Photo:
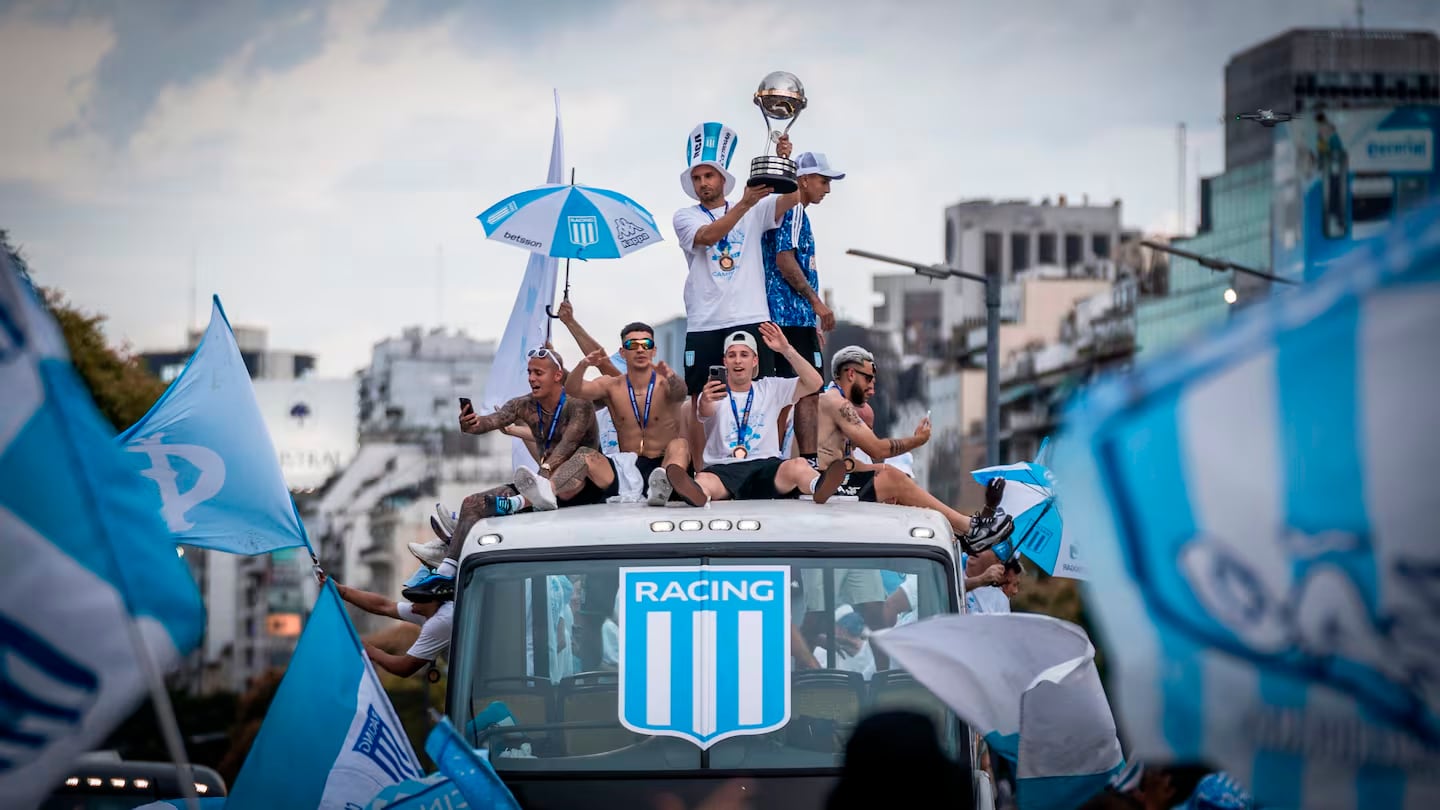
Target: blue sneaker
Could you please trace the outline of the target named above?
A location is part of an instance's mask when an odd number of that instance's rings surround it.
[[[448,577],[437,574],[431,574],[413,586],[403,589],[402,594],[407,601],[414,602],[425,602],[448,601],[453,600],[455,593],[455,581],[453,577]]]

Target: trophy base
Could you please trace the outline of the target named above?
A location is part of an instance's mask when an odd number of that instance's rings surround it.
[[[798,187],[796,176],[796,162],[775,156],[762,156],[751,160],[751,176],[747,181],[747,186],[770,186],[775,193],[784,194],[794,192]]]

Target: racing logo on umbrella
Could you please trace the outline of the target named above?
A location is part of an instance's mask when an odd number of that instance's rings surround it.
[[[599,227],[595,216],[567,216],[570,240],[577,248],[583,248],[596,244],[599,240]]]

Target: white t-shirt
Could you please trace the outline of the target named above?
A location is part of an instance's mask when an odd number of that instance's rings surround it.
[[[738,440],[736,412],[744,419],[749,392],[730,392],[727,399],[717,401],[714,414],[701,420],[705,434],[704,459],[706,466],[741,461],[780,457],[779,437],[775,428],[781,410],[792,403],[799,378],[766,377],[752,382],[750,390],[755,394],[749,410],[747,439],[743,443],[748,453],[743,460],[732,455]]]
[[[984,586],[970,591],[967,595],[970,601],[969,605],[971,612],[986,614],[1007,614],[1011,612],[1009,599],[1001,588],[996,586]]]
[[[770,319],[762,252],[762,238],[765,232],[776,227],[775,207],[778,195],[772,194],[764,198],[745,214],[725,238],[734,265],[729,271],[721,268],[722,251],[719,244],[698,248],[693,244],[696,232],[724,215],[728,208],[710,209],[711,218],[701,206],[695,205],[681,209],[674,215],[673,226],[681,249],[689,266],[684,295],[688,332],[696,332],[723,329],[734,326],[764,322]]]
[[[400,601],[396,604],[398,616],[404,620],[420,626],[421,630],[419,636],[407,652],[409,656],[428,661],[433,661],[437,655],[449,646],[453,621],[453,602],[447,601],[440,606],[434,615],[428,618],[418,615],[414,612],[412,602]]]

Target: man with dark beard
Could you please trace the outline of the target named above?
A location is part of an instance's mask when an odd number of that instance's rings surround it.
[[[848,346],[837,351],[831,359],[832,381],[821,394],[818,402],[817,453],[812,462],[820,475],[813,494],[814,501],[822,504],[834,495],[850,496],[862,501],[893,503],[932,509],[945,516],[968,553],[978,553],[1009,536],[1014,522],[998,508],[1004,480],[987,489],[987,506],[974,516],[966,516],[933,497],[902,471],[879,462],[923,446],[930,438],[929,418],[921,421],[913,436],[899,439],[879,439],[856,411],[875,393],[874,355],[860,346]],[[876,463],[860,465],[852,455],[857,447]]]

